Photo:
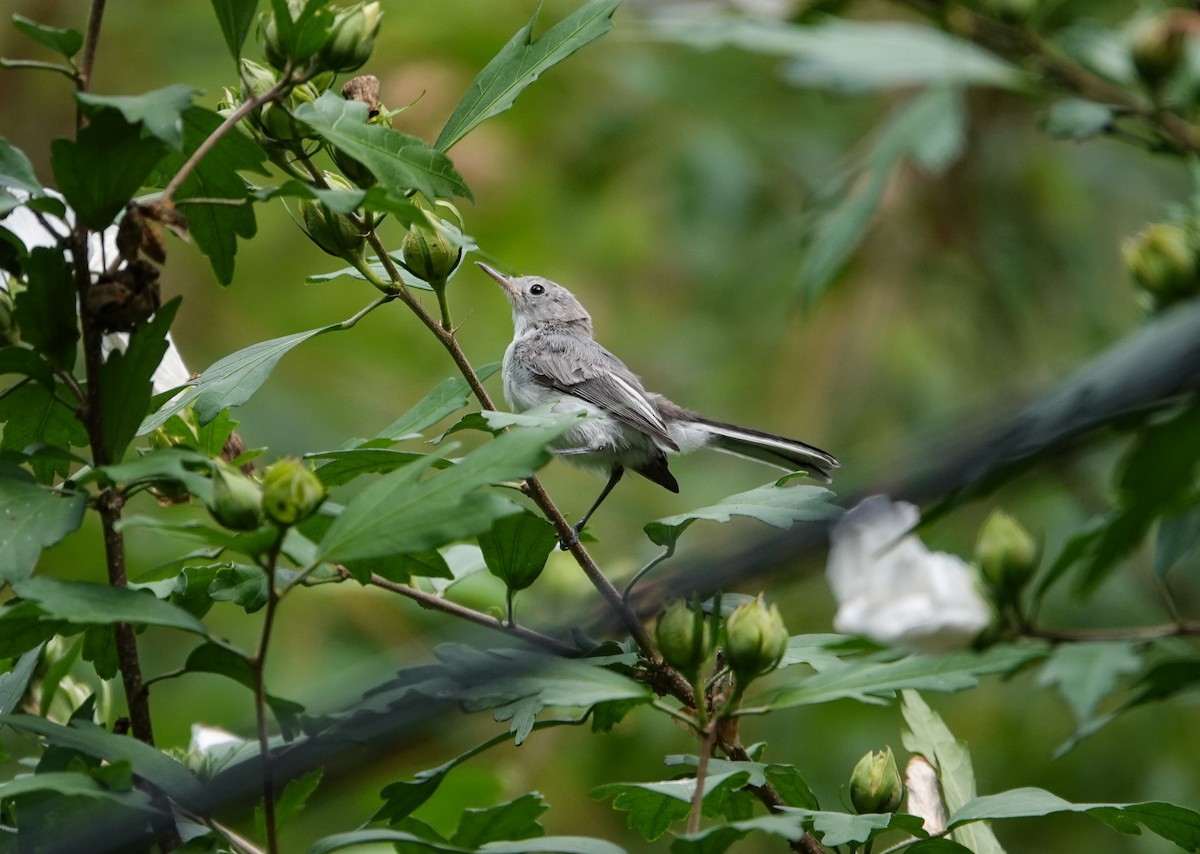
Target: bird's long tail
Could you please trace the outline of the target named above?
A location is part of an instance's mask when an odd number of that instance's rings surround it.
[[[827,482],[831,480],[830,470],[838,467],[839,463],[831,454],[804,442],[726,423],[714,421],[693,414],[693,422],[705,430],[710,436],[707,446],[724,452],[776,466],[789,471],[804,470],[813,476]]]

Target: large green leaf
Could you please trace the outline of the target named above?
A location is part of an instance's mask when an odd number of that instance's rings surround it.
[[[1022,85],[1022,75],[1014,66],[972,43],[925,25],[893,21],[850,21],[831,18],[816,26],[791,25],[747,16],[727,16],[687,17],[677,16],[654,21],[652,29],[660,38],[708,49],[724,46],[735,46],[748,51],[791,59],[784,76],[798,85],[826,87],[854,91],[924,86],[983,85],[1013,88]]]
[[[70,456],[69,448],[86,446],[87,440],[86,431],[73,410],[60,399],[60,395],[65,399],[69,392],[61,385],[52,390],[32,382],[22,382],[0,394],[0,422],[5,426],[0,439],[0,451],[8,454],[10,459],[26,459],[39,483],[51,484],[56,476],[65,476],[78,460]]]
[[[423,399],[380,433],[379,438],[394,441],[415,436],[465,406],[472,399],[472,390],[463,377],[451,377],[442,381]],[[481,381],[493,376],[502,366],[498,363],[491,363],[480,368],[476,372]]]
[[[43,354],[50,363],[59,368],[68,371],[74,368],[77,341],[79,337],[76,306],[77,292],[71,268],[61,251],[52,247],[35,247],[23,264],[28,287],[17,294],[15,301],[16,320],[23,338]]]
[[[29,193],[40,193],[43,189],[28,157],[19,149],[0,137],[0,187],[21,189]]]
[[[478,535],[477,540],[490,573],[502,580],[510,592],[527,588],[539,577],[558,542],[558,537],[552,525],[538,514],[525,510],[519,513],[498,519],[489,530]]]
[[[880,703],[895,696],[896,692],[906,688],[925,691],[954,692],[976,687],[980,675],[1008,673],[1046,656],[1047,647],[1035,644],[993,647],[983,652],[962,651],[944,655],[912,655],[896,660],[879,660],[873,657],[862,660],[849,660],[838,666],[831,666],[817,674],[798,677],[768,693],[760,708],[748,710],[754,712],[848,699],[871,703]]]
[[[385,475],[351,500],[321,541],[319,558],[329,562],[423,551],[481,533],[497,519],[520,511],[513,502],[484,489],[491,484],[526,477],[551,457],[545,445],[571,427],[574,417],[560,418],[552,427],[514,429],[465,456],[459,464],[422,480],[432,460],[413,463]]]
[[[595,798],[613,797],[613,808],[629,813],[627,821],[630,828],[639,831],[649,842],[657,839],[667,832],[671,824],[686,817],[696,790],[696,777],[645,783],[613,783],[600,786],[592,790],[591,795]],[[721,812],[721,802],[746,785],[750,777],[749,771],[740,770],[706,774],[703,785],[702,807],[708,816]]]
[[[207,636],[207,628],[191,615],[146,591],[78,581],[72,581],[49,576],[37,576],[17,582],[12,586],[20,598],[35,603],[51,618],[75,625],[107,625],[122,622],[168,627]]]
[[[82,223],[92,230],[99,231],[109,226],[142,186],[158,162],[169,149],[161,139],[143,134],[140,124],[129,122],[117,109],[98,109],[74,141],[58,139],[51,142],[51,164],[58,187]]]
[[[150,811],[154,810],[149,795],[139,789],[121,790],[107,787],[90,774],[70,771],[57,771],[19,776],[0,785],[0,799],[6,800],[28,794],[55,794],[66,797],[78,797],[110,801],[128,807]]]
[[[727,497],[716,504],[648,523],[644,529],[648,537],[657,545],[673,548],[684,531],[697,519],[728,523],[735,515],[756,519],[777,528],[787,528],[798,521],[829,521],[841,515],[841,509],[830,503],[834,495],[827,489],[810,485],[784,486],[776,482],[753,490]]]
[[[82,48],[84,41],[82,33],[73,29],[59,28],[37,22],[19,14],[14,13],[12,17],[14,28],[42,46],[60,54],[69,61]]]
[[[418,138],[384,126],[367,124],[368,107],[365,103],[347,100],[328,91],[314,102],[304,104],[295,110],[295,117],[309,125],[328,142],[368,168],[390,193],[399,194],[408,189],[417,190],[428,198],[471,197],[470,191],[447,157]]]
[[[78,93],[77,98],[87,114],[94,115],[98,110],[109,109],[118,110],[130,124],[143,126],[146,132],[175,149],[179,149],[183,141],[182,113],[190,107],[197,90],[181,85],[173,85],[136,96],[122,96],[100,95],[84,92]]]
[[[1120,804],[1072,803],[1042,789],[1027,787],[975,798],[953,812],[949,819],[949,828],[959,828],[970,823],[984,820],[1035,817],[1072,812],[1089,814],[1122,833],[1140,835],[1140,826],[1187,851],[1200,851],[1200,813],[1171,803],[1155,802]]]
[[[589,0],[576,11],[543,34],[535,43],[532,34],[538,12],[513,37],[477,76],[439,134],[434,147],[445,152],[482,122],[509,109],[518,95],[544,72],[613,28],[611,18],[622,0]]]
[[[543,836],[545,831],[536,820],[550,808],[540,794],[530,793],[508,802],[482,809],[468,809],[464,811],[457,828],[450,840],[452,844],[474,850],[492,841],[531,839]]]
[[[211,0],[213,9],[230,52],[234,59],[240,58],[243,44],[255,17],[258,0]]]
[[[903,744],[910,752],[921,755],[936,769],[947,811],[953,812],[976,796],[976,782],[970,754],[965,744],[955,738],[943,721],[924,701],[916,691],[904,690],[901,710],[908,728],[902,735]],[[977,854],[1006,854],[987,823],[975,823],[954,831],[953,839]]]
[[[208,257],[218,282],[228,285],[232,280],[238,237],[245,239],[253,237],[257,229],[253,205],[249,204],[250,191],[240,172],[263,172],[266,155],[258,145],[243,133],[230,133],[223,136],[184,180],[175,195],[175,200],[187,217],[189,232],[202,252]],[[191,107],[182,114],[182,148],[161,161],[151,181],[159,186],[165,186],[183,164],[223,121],[221,116],[205,108]],[[187,203],[191,199],[216,199],[216,203]]]
[[[85,493],[66,493],[45,488],[16,477],[0,476],[0,583],[15,583],[27,579],[36,566],[42,550],[58,542],[80,527],[86,507],[87,497]]]
[[[100,411],[107,461],[119,463],[149,410],[152,393],[151,379],[169,346],[167,335],[182,298],[177,297],[161,307],[150,322],[142,325],[133,332],[124,351],[114,350],[103,365],[100,377],[102,395]]]
[[[1120,677],[1137,671],[1141,667],[1142,658],[1133,642],[1124,641],[1064,644],[1055,648],[1041,669],[1037,683],[1042,687],[1056,686],[1071,710],[1077,723],[1082,724],[1092,718],[1101,701],[1115,689]]]

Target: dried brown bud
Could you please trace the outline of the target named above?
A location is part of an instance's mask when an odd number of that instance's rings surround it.
[[[160,307],[161,293],[158,281],[159,272],[152,264],[136,258],[114,274],[101,276],[86,292],[83,309],[102,331],[131,331],[154,314]]]
[[[341,96],[347,100],[362,102],[368,105],[369,117],[374,117],[380,110],[380,99],[381,85],[379,79],[373,75],[359,75],[346,82],[341,89]]]

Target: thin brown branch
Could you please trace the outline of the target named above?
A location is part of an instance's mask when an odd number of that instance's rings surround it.
[[[77,91],[84,92],[90,88],[102,22],[106,4],[106,0],[93,0],[88,19],[81,59],[76,78]]]
[[[563,657],[578,657],[581,653],[578,649],[547,635],[519,625],[507,623],[487,614],[404,584],[392,581],[374,573],[369,583],[373,586],[407,597],[425,608],[443,612],[495,631],[509,635]],[[343,571],[343,577],[350,578],[349,573]]]
[[[279,852],[275,811],[275,783],[270,754],[265,683],[265,666],[277,608],[280,598],[275,586],[277,561],[282,543],[282,532],[276,543],[267,554],[264,567],[267,577],[267,597],[260,641],[256,654],[250,661],[253,678],[257,731],[262,769],[263,812],[268,854],[275,854]]]
[[[709,763],[716,739],[716,730],[715,722],[705,728],[698,760],[694,790],[690,808],[687,826],[687,834],[699,833],[704,793],[704,787]]]

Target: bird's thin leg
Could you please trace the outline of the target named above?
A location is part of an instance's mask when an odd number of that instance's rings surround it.
[[[578,536],[593,514],[621,479],[624,473],[624,468],[619,465],[615,465],[605,486],[596,500],[577,523],[573,525],[574,537],[568,541],[560,541],[561,550],[567,550],[578,540]]]

